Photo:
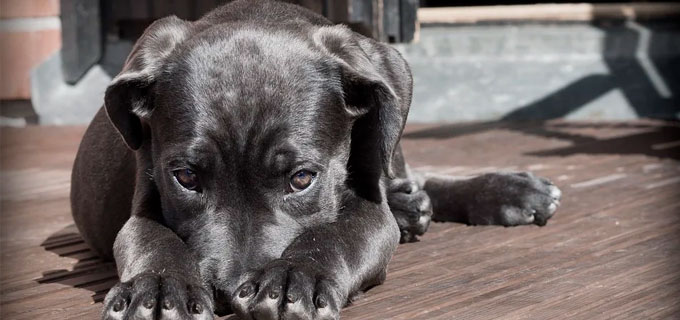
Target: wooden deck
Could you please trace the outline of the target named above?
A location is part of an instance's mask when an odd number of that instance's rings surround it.
[[[344,319],[680,319],[680,123],[648,121],[617,123],[571,123],[558,121],[543,123],[409,126],[403,141],[406,155],[413,167],[458,175],[500,170],[529,170],[552,179],[564,192],[561,208],[546,227],[469,227],[458,224],[434,224],[420,242],[400,246],[390,266],[386,283],[371,290],[342,312]],[[117,281],[114,265],[101,263],[83,243],[72,224],[68,196],[71,164],[84,127],[32,127],[25,129],[1,129],[1,143],[0,286],[0,319],[91,319],[99,317],[102,296]]]

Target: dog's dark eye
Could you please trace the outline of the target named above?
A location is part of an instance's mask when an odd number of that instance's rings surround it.
[[[200,186],[199,184],[199,180],[195,172],[189,169],[180,169],[173,172],[176,179],[180,185],[189,190],[198,191]]]
[[[304,170],[300,170],[293,175],[290,179],[290,183],[291,189],[295,192],[301,191],[305,189],[310,186],[314,179],[316,175],[316,173],[310,171]]]

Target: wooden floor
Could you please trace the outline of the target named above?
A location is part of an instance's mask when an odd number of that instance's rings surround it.
[[[562,206],[546,227],[470,227],[452,223],[434,224],[420,242],[400,246],[390,265],[386,283],[371,290],[342,312],[344,319],[680,319],[680,123],[645,121],[618,123],[569,123],[560,121],[543,123],[409,126],[403,142],[407,158],[415,168],[459,175],[501,170],[529,170],[552,179],[564,192]],[[84,127],[56,128],[33,127],[25,129],[1,129],[1,167],[0,264],[0,319],[92,319],[98,317],[102,297],[117,280],[114,265],[101,263],[83,243],[72,224],[68,199],[70,167]]]

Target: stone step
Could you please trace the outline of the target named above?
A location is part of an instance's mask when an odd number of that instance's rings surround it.
[[[579,119],[629,119],[641,117],[676,118],[680,115],[680,27],[671,22],[658,21],[648,22],[622,21],[618,23],[523,23],[422,26],[418,43],[395,45],[411,65],[415,83],[413,104],[409,118],[410,122],[546,119],[560,117]]]

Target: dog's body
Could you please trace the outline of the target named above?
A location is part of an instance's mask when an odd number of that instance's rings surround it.
[[[408,66],[395,50],[293,5],[266,1],[236,1],[212,12],[197,22],[186,22],[173,17],[157,20],[137,42],[124,67],[107,91],[104,108],[96,115],[82,142],[73,170],[72,204],[74,218],[86,242],[102,256],[116,259],[121,282],[107,294],[103,319],[209,319],[232,310],[245,319],[335,319],[352,294],[383,281],[387,265],[399,241],[412,241],[426,230],[431,218],[473,224],[543,224],[555,213],[560,191],[546,180],[527,174],[490,174],[466,180],[411,175],[405,165],[398,143],[410,105],[412,82]]]

